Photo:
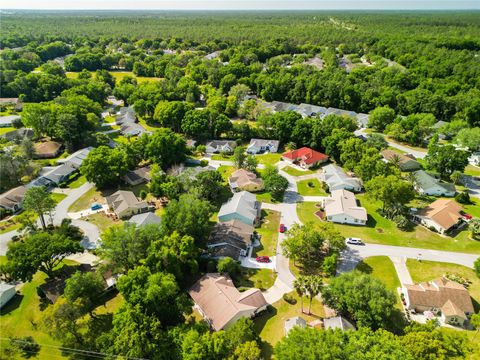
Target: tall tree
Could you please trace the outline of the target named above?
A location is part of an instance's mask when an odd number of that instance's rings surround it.
[[[44,215],[50,213],[55,207],[55,202],[51,196],[42,185],[39,187],[32,187],[27,190],[24,197],[23,206],[26,211],[33,211],[39,216],[42,226],[45,231],[46,225]]]

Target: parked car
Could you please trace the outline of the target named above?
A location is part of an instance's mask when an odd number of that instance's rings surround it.
[[[267,256],[260,256],[256,258],[256,261],[262,263],[268,263],[270,262],[270,258]]]
[[[280,224],[279,231],[280,233],[284,233],[286,230],[286,226],[284,224]]]
[[[98,204],[99,203],[94,203],[93,205],[92,203],[91,210],[98,210],[102,209],[102,205]]]
[[[463,217],[463,219],[467,221],[472,220],[473,216],[472,218],[472,215],[464,213],[462,217]]]
[[[365,245],[363,241],[362,240],[358,238],[353,238],[351,237],[346,239],[346,243],[352,245]]]

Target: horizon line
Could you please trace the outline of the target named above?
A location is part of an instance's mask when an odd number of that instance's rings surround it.
[[[174,11],[473,11],[480,11],[480,7],[477,8],[472,8],[327,8],[329,9],[323,8],[234,8],[230,9],[226,8],[192,8],[188,9],[184,8],[117,8],[4,8],[0,9],[0,12],[9,11],[105,11]]]

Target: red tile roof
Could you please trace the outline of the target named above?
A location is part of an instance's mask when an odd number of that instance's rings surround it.
[[[313,164],[319,162],[323,162],[328,160],[328,156],[324,154],[311,149],[307,147],[304,147],[285,153],[281,156],[293,160],[298,160],[303,162],[308,165]]]

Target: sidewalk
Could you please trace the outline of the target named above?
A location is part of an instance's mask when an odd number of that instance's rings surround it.
[[[397,273],[397,275],[401,284],[402,285],[409,284],[413,284],[413,281],[406,265],[406,258],[404,257],[399,257],[391,256],[389,257],[393,264]]]

